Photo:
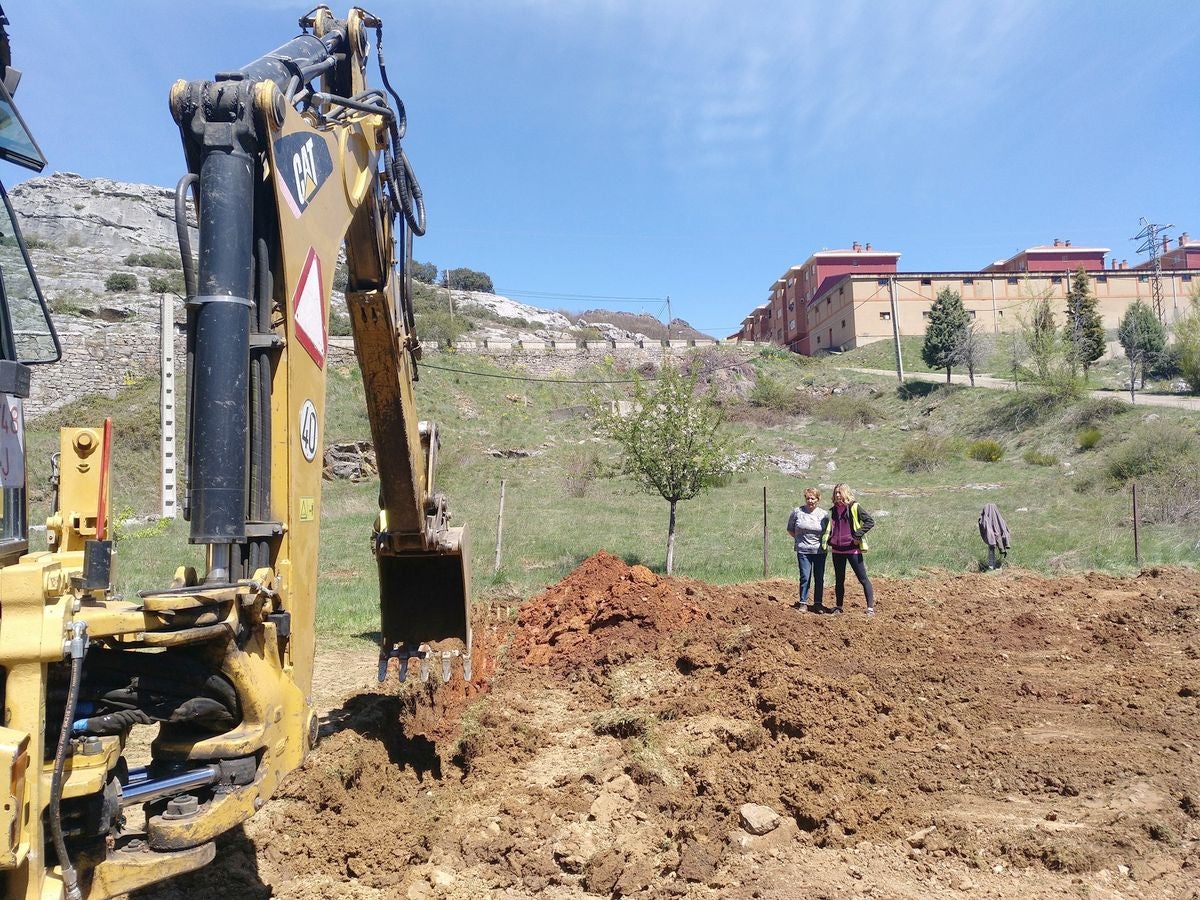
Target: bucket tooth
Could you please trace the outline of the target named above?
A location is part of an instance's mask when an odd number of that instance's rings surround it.
[[[472,680],[472,664],[470,654],[465,654],[463,660],[463,665],[464,681],[469,682]]]
[[[421,657],[419,671],[419,677],[421,682],[424,683],[428,682],[430,671],[429,673],[430,667],[428,654]]]
[[[403,655],[400,659],[398,674],[398,680],[402,683],[406,680],[409,666],[410,657],[407,655]]]
[[[442,659],[441,669],[442,679],[443,683],[449,683],[451,676],[451,661],[453,656],[458,654],[447,651],[443,651],[441,655]]]
[[[388,667],[391,656],[386,649],[381,649],[378,662],[378,682],[382,683],[386,680]]]

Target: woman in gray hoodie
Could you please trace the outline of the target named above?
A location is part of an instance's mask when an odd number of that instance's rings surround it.
[[[793,537],[800,575],[799,600],[798,607],[819,613],[824,611],[823,602],[823,582],[826,558],[826,553],[821,544],[829,513],[819,507],[820,491],[815,487],[804,490],[805,506],[794,508],[788,520],[787,531]],[[810,584],[813,589],[813,606],[807,606]]]

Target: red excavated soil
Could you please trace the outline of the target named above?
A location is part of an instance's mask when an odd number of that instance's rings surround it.
[[[602,552],[522,608],[517,621],[479,622],[480,648],[499,647],[501,660],[487,691],[451,684],[447,700],[428,688],[358,693],[328,715],[326,740],[261,813],[225,842],[216,864],[145,897],[793,897],[1200,897],[1200,590],[1194,570],[1152,570],[1130,579],[1094,574],[1049,578],[1018,572],[876,581],[879,615],[868,620],[855,587],[843,616],[817,616],[794,609],[795,584],[777,580],[723,587],[659,576]],[[760,837],[743,830],[739,809],[748,802],[770,807],[779,825]]]

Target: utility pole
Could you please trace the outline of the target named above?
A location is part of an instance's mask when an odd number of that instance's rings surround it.
[[[898,306],[896,297],[894,276],[890,276],[888,282],[890,303],[894,342],[897,378],[901,385],[904,381],[904,376],[898,317]]]
[[[667,324],[667,337],[668,347],[670,344],[670,336],[672,317],[671,299],[668,294],[666,298],[667,310],[667,315],[668,319]]]
[[[1160,324],[1165,324],[1165,314],[1163,297],[1160,252],[1161,242],[1167,230],[1175,226],[1169,224],[1163,225],[1150,222],[1143,216],[1139,221],[1143,227],[1140,232],[1130,239],[1143,241],[1137,249],[1139,253],[1149,252],[1151,267],[1152,305]]]

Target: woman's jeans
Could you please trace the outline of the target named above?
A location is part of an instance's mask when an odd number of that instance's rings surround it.
[[[852,554],[832,554],[835,576],[835,589],[836,605],[839,610],[842,606],[844,598],[846,567],[848,561],[863,588],[868,609],[873,609],[874,603],[873,587],[868,577],[864,560],[860,551]]]
[[[801,606],[807,605],[810,583],[812,586],[812,594],[815,607],[821,607],[823,600],[823,585],[826,560],[826,553],[822,551],[811,553],[797,552],[797,556],[800,575],[800,587],[799,600]]]

